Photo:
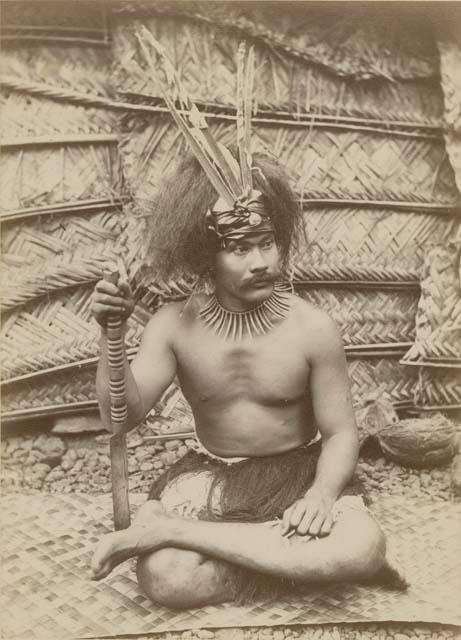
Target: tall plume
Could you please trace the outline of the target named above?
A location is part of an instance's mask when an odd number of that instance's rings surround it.
[[[239,197],[250,192],[252,188],[251,126],[252,96],[254,81],[254,51],[252,47],[246,60],[245,45],[241,44],[238,51],[237,68],[237,142],[239,154],[240,176],[236,175],[235,164],[228,151],[214,139],[209,129],[205,118],[200,112],[189,96],[177,72],[167,56],[164,48],[144,26],[136,34],[142,53],[150,71],[161,88],[164,99],[177,125],[183,134],[214,188],[231,208]],[[158,61],[165,77],[161,78],[155,61]]]

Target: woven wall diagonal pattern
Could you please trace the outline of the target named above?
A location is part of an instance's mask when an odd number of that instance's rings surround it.
[[[6,226],[2,236],[2,273],[0,288],[0,298],[4,312],[40,296],[54,292],[66,287],[92,282],[101,278],[104,266],[121,254],[126,252],[124,245],[126,237],[123,232],[128,225],[121,210],[80,216],[57,215],[36,220],[29,220],[27,224]]]
[[[446,127],[445,140],[447,150],[454,172],[458,189],[461,193],[461,82],[459,70],[461,66],[461,43],[457,32],[461,17],[458,5],[455,14],[456,19],[451,23],[436,23],[437,44],[440,58],[441,85],[444,99],[444,119]]]
[[[417,281],[423,265],[425,247],[428,242],[448,242],[459,229],[459,216],[438,216],[428,213],[415,213],[384,209],[335,207],[325,208],[310,205],[305,209],[304,218],[305,234],[300,234],[299,246],[292,259],[295,279],[365,280],[397,282],[401,280]]]
[[[409,367],[401,367],[398,357],[381,357],[364,358],[354,357],[349,360],[348,367],[352,396],[356,405],[365,396],[374,391],[382,385],[393,403],[401,403],[411,405],[413,401],[413,394],[417,380],[417,374],[415,370]]]
[[[50,414],[56,413],[67,406],[80,402],[96,402],[95,387],[95,364],[80,368],[76,366],[6,385],[2,390],[2,411],[5,415],[9,412],[19,412],[37,408],[49,409]],[[409,405],[413,402],[418,380],[418,373],[415,368],[401,366],[397,357],[361,357],[355,356],[348,359],[348,368],[354,404],[360,406],[363,397],[375,391],[382,384],[393,403]],[[173,433],[192,430],[193,418],[189,405],[174,382],[167,390],[148,421],[151,427],[161,433]]]
[[[2,153],[0,165],[4,178],[5,187],[2,193],[1,210],[6,211],[28,207],[33,207],[88,199],[113,198],[119,192],[119,171],[117,150],[112,145],[89,145],[80,146],[75,145],[27,149],[27,153],[22,150],[7,150]]]
[[[418,298],[417,293],[409,292],[383,291],[368,291],[319,288],[321,287],[300,289],[300,296],[312,304],[327,311],[338,325],[343,340],[346,345],[369,345],[375,343],[395,343],[412,341],[414,336],[414,319]]]
[[[319,586],[282,601],[260,602],[240,607],[225,604],[181,611],[155,606],[141,593],[136,583],[133,563],[125,563],[99,584],[88,580],[88,569],[94,545],[105,534],[112,530],[109,496],[88,496],[77,494],[65,496],[9,496],[1,500],[2,511],[6,516],[5,540],[4,585],[1,592],[2,620],[8,638],[109,637],[204,628],[386,621],[419,621],[460,624],[459,600],[456,587],[460,570],[459,505],[434,501],[409,503],[400,498],[383,497],[371,505],[372,513],[380,523],[388,539],[388,553],[391,559],[407,577],[411,586],[406,594],[380,587],[347,583]],[[145,495],[132,495],[134,509],[142,505]]]
[[[77,274],[86,278],[91,275],[90,282],[76,288],[59,290],[57,287],[45,297],[36,300],[31,297],[30,301],[13,299],[14,292],[5,287],[10,296],[10,305],[24,303],[11,311],[4,323],[0,334],[3,340],[0,350],[4,355],[4,379],[10,378],[97,356],[99,352],[98,342],[99,330],[96,324],[90,317],[90,306],[95,272],[83,273],[77,270]],[[414,315],[418,298],[414,292],[365,290],[361,291],[334,289],[317,287],[300,290],[300,295],[328,313],[337,321],[346,346],[371,345],[379,343],[411,342],[414,334]],[[127,334],[127,347],[138,346],[143,327],[154,310],[146,308],[146,300],[141,300],[129,322],[130,329]],[[61,287],[67,285],[73,273],[61,274],[55,271],[53,277],[55,284],[58,279]],[[93,269],[104,269],[105,261],[89,263]],[[158,297],[153,299],[154,304],[169,301]],[[43,291],[34,289],[34,297]],[[31,292],[25,287],[26,294]]]
[[[34,379],[8,385],[2,390],[2,414],[14,411],[18,412],[43,407],[54,407],[55,412],[57,407],[61,408],[75,403],[96,401],[95,388],[95,366],[61,371]]]
[[[308,113],[375,119],[386,121],[414,122],[439,126],[442,122],[442,96],[437,82],[392,83],[386,79],[377,83],[350,82],[319,67],[294,58],[283,58],[273,48],[262,43],[255,46],[257,81],[254,92],[254,100],[258,108],[291,112],[295,114]],[[164,47],[168,56],[180,74],[190,95],[196,100],[213,104],[235,106],[236,86],[236,54],[241,37],[234,31],[227,32],[212,24],[193,21],[180,16],[170,18],[159,16],[143,19],[142,23]],[[121,95],[129,97],[162,96],[161,89],[156,80],[145,68],[135,36],[140,21],[126,23],[122,22],[114,32],[114,84]]]
[[[39,300],[37,304],[31,303],[10,313],[2,326],[1,333],[2,342],[0,351],[4,365],[4,379],[94,357],[98,351],[99,328],[96,323],[90,316],[90,304],[93,287],[80,287],[75,290],[62,292]],[[138,344],[142,330],[135,313],[130,320],[126,338],[128,346],[134,346]]]
[[[112,58],[112,54],[110,50],[87,47],[71,46],[61,47],[40,45],[28,47],[3,48],[0,57],[2,70],[2,74],[26,81],[41,82],[49,82],[64,89],[71,89],[85,93],[92,93],[103,96],[110,96],[112,92],[110,77],[110,66]]]
[[[376,13],[373,8],[368,12],[354,16],[352,6],[346,17],[338,8],[331,12],[312,9],[306,11],[305,6],[291,4],[289,10],[279,10],[276,5],[268,6],[261,5],[246,7],[239,3],[224,7],[214,2],[195,2],[193,9],[188,2],[180,3],[176,2],[173,10],[169,2],[156,2],[154,7],[144,0],[126,0],[116,12],[120,14],[149,17],[156,13],[164,23],[171,16],[182,16],[219,29],[220,34],[226,28],[236,32],[239,39],[261,40],[287,58],[293,57],[325,67],[337,74],[361,79],[374,78],[410,79],[431,77],[437,74],[437,53],[430,26],[424,18],[392,13]]]
[[[50,99],[33,96],[18,92],[2,90],[0,94],[0,108],[2,112],[2,118],[0,122],[0,131],[2,138],[15,139],[13,138],[29,139],[49,136],[51,141],[54,135],[76,134],[117,133],[118,127],[118,113],[105,109],[101,109],[66,103],[61,103]]]
[[[461,368],[461,240],[457,243],[452,243],[448,246],[440,244],[432,247],[427,253],[421,287],[421,296],[416,317],[416,338],[415,343],[403,359],[404,363],[415,363],[428,364],[432,362]]]
[[[427,240],[446,241],[459,224],[456,215],[422,213],[421,204],[454,205],[460,199],[442,141],[352,130],[341,131],[318,128],[314,126],[255,125],[257,148],[277,156],[287,167],[300,198],[358,199],[362,207],[305,205],[308,242],[295,257],[294,281],[347,280],[349,291],[309,288],[307,296],[335,316],[349,345],[408,342],[414,335],[415,290],[379,290],[380,284],[416,282]],[[120,210],[86,215],[65,214],[28,218],[26,223],[7,224],[2,242],[4,279],[0,292],[6,313],[2,331],[6,379],[41,372],[40,377],[5,387],[10,408],[43,407],[95,400],[87,370],[71,369],[47,375],[46,370],[96,357],[98,328],[89,318],[90,291],[106,260],[122,254],[132,283],[137,287],[145,271],[144,226],[131,202]],[[277,23],[257,9],[245,17],[245,28],[263,27],[255,46],[258,66],[257,101],[260,107],[335,117],[372,119],[408,123],[439,127],[442,116],[442,99],[431,56],[427,57],[410,32],[404,40],[400,29],[387,41],[390,54],[385,60],[379,51],[382,38],[378,28],[358,33],[351,21],[326,25],[321,19],[298,33],[292,17]],[[3,93],[7,137],[19,139],[59,135],[116,133],[120,122],[126,135],[121,153],[129,193],[137,199],[157,189],[164,172],[185,150],[169,116],[124,115],[110,109],[80,106],[12,91]],[[3,195],[5,210],[61,203],[65,207],[86,199],[116,198],[123,192],[122,169],[115,144],[33,146],[9,150],[2,156],[9,188]],[[141,68],[132,42],[134,18],[114,17],[115,46],[111,52],[77,47],[26,47],[2,52],[2,72],[9,76],[109,98],[118,90],[125,99],[159,93]],[[194,20],[184,14],[171,18],[156,4],[154,17],[141,20],[155,31],[189,79],[191,92],[208,104],[216,102],[225,116],[234,103],[235,68],[233,50],[245,31],[227,29],[230,15],[209,14],[210,20]],[[399,365],[396,357],[350,359],[354,399],[384,382],[396,403],[412,400],[417,370]],[[171,300],[186,297],[193,283],[186,279],[168,283],[153,282],[144,293],[129,326],[128,345],[135,349],[150,311]],[[369,199],[415,203],[415,213],[366,205]],[[223,142],[234,142],[234,124],[217,119],[210,125]],[[333,36],[341,40],[352,57],[335,53]],[[354,281],[373,281],[377,288],[363,294]],[[188,422],[178,399],[176,425]],[[349,75],[378,77],[376,83],[357,82]],[[300,46],[306,47],[306,58],[295,54]],[[406,77],[410,82],[389,82],[393,77]],[[17,404],[10,388],[17,387]]]
[[[2,13],[2,36],[5,42],[18,42],[35,43],[43,41],[52,43],[56,41],[67,44],[76,43],[83,45],[106,45],[109,39],[107,15],[105,9],[104,3],[81,1],[75,4],[46,2],[34,3],[8,2]]]
[[[430,410],[435,409],[452,408],[461,409],[461,377],[459,369],[452,369],[444,367],[427,367],[423,366],[418,368],[418,381],[414,391],[414,403],[417,408]]]
[[[23,304],[35,298],[67,288],[90,282],[94,283],[103,277],[104,270],[116,254],[113,245],[108,247],[104,242],[76,252],[44,261],[38,276],[36,271],[37,264],[28,265],[26,269],[24,264],[19,268],[9,268],[4,271],[3,281],[0,286],[0,300],[3,310],[7,311]]]
[[[110,242],[121,235],[126,226],[122,211],[104,210],[100,212],[83,215],[76,215],[56,214],[52,216],[32,218],[25,223],[5,226],[2,232],[2,252],[10,256],[12,265],[16,259],[19,265],[22,261],[26,264],[43,261],[57,256],[67,251],[75,251],[83,247],[88,247],[100,242]]]
[[[259,125],[252,128],[255,150],[276,158],[287,170],[292,180],[292,186],[300,198],[355,198],[364,201],[371,199],[420,203],[438,203],[450,206],[458,204],[459,196],[454,183],[453,173],[442,144],[436,141],[418,140],[403,140],[390,136],[383,136],[353,132],[330,132],[306,128],[298,129],[286,125],[275,127]],[[132,194],[136,197],[147,197],[158,188],[163,172],[183,155],[185,147],[179,132],[169,117],[159,115],[152,124],[139,119],[127,118],[121,146],[125,175]],[[209,127],[218,140],[226,145],[235,143],[235,126],[212,123]]]

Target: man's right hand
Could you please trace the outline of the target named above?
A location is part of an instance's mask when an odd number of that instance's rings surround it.
[[[134,299],[132,291],[128,282],[124,280],[119,279],[117,285],[102,279],[97,283],[93,293],[91,309],[93,315],[100,326],[105,329],[107,325],[108,316],[117,315],[121,317],[122,321],[126,321],[133,311],[134,307]]]

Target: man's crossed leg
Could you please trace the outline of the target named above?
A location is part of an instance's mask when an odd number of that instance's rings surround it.
[[[92,561],[93,580],[104,578],[118,563],[138,555],[137,570],[139,585],[152,601],[171,608],[199,607],[229,600],[231,596],[226,585],[226,577],[235,565],[270,575],[294,580],[302,584],[311,583],[370,579],[386,566],[384,536],[378,525],[366,510],[346,508],[340,512],[330,534],[321,538],[311,539],[295,534],[288,538],[281,535],[281,527],[274,523],[214,522],[178,517],[166,511],[159,501],[150,500],[141,507],[132,525],[128,529],[111,533],[105,536],[98,545]]]

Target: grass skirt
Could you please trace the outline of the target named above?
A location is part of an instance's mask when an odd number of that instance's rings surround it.
[[[285,510],[298,499],[302,497],[312,484],[314,479],[321,446],[319,442],[309,446],[304,446],[285,453],[270,456],[249,458],[229,465],[194,451],[189,452],[162,475],[151,487],[149,498],[160,500],[164,491],[186,477],[191,480],[198,474],[208,474],[209,488],[204,499],[199,499],[193,514],[201,520],[244,522],[262,522],[281,518]],[[295,590],[299,593],[300,584],[291,580],[270,576],[229,564],[229,569],[224,577],[233,601],[241,603],[261,598],[278,598]],[[361,484],[354,478],[342,495],[354,495],[363,494]]]

